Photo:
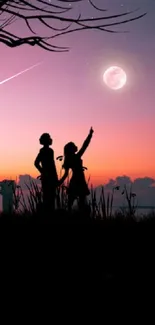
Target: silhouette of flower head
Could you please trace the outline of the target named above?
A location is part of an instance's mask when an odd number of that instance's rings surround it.
[[[63,160],[63,156],[61,156],[63,155],[59,156],[55,159],[61,161]]]
[[[52,144],[52,140],[49,134],[47,133],[43,133],[40,138],[39,140],[41,145],[51,145]]]

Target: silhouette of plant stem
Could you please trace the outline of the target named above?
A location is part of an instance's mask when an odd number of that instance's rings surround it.
[[[27,189],[28,189],[27,201],[26,203],[25,195],[21,187],[15,183],[15,186],[13,190],[14,198],[14,212],[19,213],[35,214],[35,213],[39,212],[42,206],[42,192],[41,187],[36,184],[33,180],[29,179],[29,185],[25,183]],[[113,210],[114,194],[116,190],[119,190],[119,186],[113,187],[111,193],[107,193],[107,199],[105,196],[105,190],[103,185],[101,188],[101,192],[98,203],[97,198],[96,190],[91,183],[90,192],[90,197],[88,203],[89,208],[90,206],[90,217],[93,219],[100,219],[102,220],[113,217]],[[137,204],[135,202],[136,194],[132,192],[132,185],[128,194],[126,185],[125,184],[123,190],[122,195],[125,194],[125,198],[128,204],[128,208],[123,211],[115,214],[120,216],[121,213],[123,219],[127,216],[133,218],[135,214],[137,208]],[[68,204],[68,187],[69,177],[65,185],[62,185],[57,188],[56,196],[57,204],[57,209],[67,210]],[[90,175],[88,181],[90,181]]]
[[[128,208],[127,215],[135,217],[133,216],[135,216],[136,208],[137,210],[138,201],[137,199],[137,203],[135,206],[135,200],[136,194],[132,192],[132,184],[130,187],[130,192],[128,193],[126,185],[124,185],[124,189],[122,193],[122,196],[125,192],[127,202],[128,204]]]
[[[101,189],[101,193],[98,205],[99,207],[99,209],[98,209],[100,212],[101,218],[108,218],[112,217],[113,208],[114,192],[115,190],[119,190],[119,186],[117,186],[113,187],[112,192],[113,193],[108,193],[107,196],[107,200],[105,199],[105,195],[104,186],[102,186]]]
[[[19,206],[21,198],[21,188],[18,184],[17,186],[17,177],[14,185],[13,188],[13,210],[16,214],[18,212],[19,208]]]

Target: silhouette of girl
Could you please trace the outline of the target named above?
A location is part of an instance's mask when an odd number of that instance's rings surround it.
[[[53,211],[55,207],[55,201],[56,189],[58,181],[57,173],[55,165],[54,156],[54,151],[49,146],[53,145],[52,144],[52,140],[49,134],[47,133],[43,133],[45,134],[42,134],[39,140],[41,145],[43,145],[43,148],[41,148],[39,153],[36,158],[34,164],[41,174],[41,179],[43,195],[43,202],[44,208],[48,213],[49,209]]]
[[[81,156],[82,156],[89,144],[92,137],[93,132],[94,132],[92,128],[91,128],[89,133],[80,150],[77,152],[78,148],[77,147],[73,142],[70,142],[64,146],[64,158],[65,156],[63,167],[65,170],[65,172],[63,176],[59,181],[59,185],[61,185],[64,181],[68,175],[70,167],[72,170],[72,177],[69,184],[68,193],[68,206],[69,210],[70,210],[76,197],[80,198],[79,199],[79,203],[80,209],[84,208],[86,204],[86,196],[90,194],[85,178],[83,169]]]

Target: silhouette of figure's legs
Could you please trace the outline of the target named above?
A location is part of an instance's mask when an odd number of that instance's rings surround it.
[[[46,211],[48,212],[50,212],[48,211],[53,212],[55,208],[55,191],[52,189],[47,187],[47,188],[44,189],[43,194],[43,203]]]
[[[88,217],[89,216],[90,218],[91,210],[90,205],[88,204],[86,196],[80,196],[79,199],[79,210],[81,213],[83,218],[84,217]]]
[[[68,196],[68,210],[71,211],[75,198],[76,197],[70,194]]]
[[[87,206],[87,201],[85,196],[79,196],[79,209],[82,211],[84,211]]]
[[[80,196],[79,197],[79,208],[80,212],[89,214],[90,212],[90,211],[87,201],[86,196],[82,195]],[[74,201],[76,198],[76,197],[70,194],[68,197],[68,210],[71,211]]]
[[[42,180],[42,184],[43,198],[43,206],[45,213],[49,214],[50,213],[54,212],[55,208],[55,201],[56,191],[56,187],[52,186],[50,182],[46,180]]]

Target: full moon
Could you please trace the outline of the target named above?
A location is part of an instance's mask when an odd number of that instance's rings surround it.
[[[110,88],[114,90],[120,89],[121,88],[126,84],[127,78],[126,74],[123,69],[117,66],[112,66],[109,68],[104,72],[103,79],[106,85]]]

